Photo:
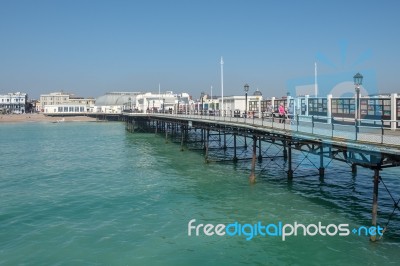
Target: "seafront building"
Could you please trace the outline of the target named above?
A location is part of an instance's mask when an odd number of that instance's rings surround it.
[[[185,113],[189,110],[192,103],[191,96],[187,93],[183,93],[177,94],[170,91],[164,93],[154,94],[150,92],[138,95],[135,102],[131,102],[128,106],[130,110],[148,113],[160,112],[179,113]]]
[[[188,110],[191,103],[192,103],[190,95],[186,93],[176,94],[171,91],[166,91],[168,92],[155,94],[150,92],[143,93],[139,92],[110,92],[97,98],[94,109],[94,113],[115,114],[120,114],[124,111],[149,113],[160,112],[168,112],[172,113],[180,112],[184,112]]]
[[[109,92],[95,99],[94,111],[95,113],[114,114],[121,114],[124,107],[125,106],[132,102],[135,102],[136,98],[140,93],[141,92]]]
[[[26,112],[28,108],[28,96],[26,93],[16,92],[14,93],[0,94],[0,113],[10,113],[21,114]]]
[[[40,101],[36,106],[36,110],[42,112],[46,114],[52,114],[75,115],[80,115],[93,112],[95,100],[94,98],[87,98],[79,97],[69,93],[65,93],[61,91],[62,92],[53,92],[48,94],[44,94],[40,95]]]

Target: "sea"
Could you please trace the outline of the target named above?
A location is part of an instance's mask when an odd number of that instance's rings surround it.
[[[372,243],[366,229],[371,226],[372,192],[372,170],[359,168],[356,175],[352,175],[349,165],[337,161],[327,162],[325,178],[321,179],[313,166],[319,160],[310,155],[294,151],[295,173],[292,181],[288,180],[283,168],[283,159],[266,159],[256,165],[256,184],[249,184],[250,161],[206,163],[202,150],[181,149],[180,144],[165,140],[165,136],[148,133],[128,133],[123,122],[68,122],[62,123],[0,123],[0,265],[394,265],[398,265],[400,258],[400,210],[393,211],[393,201],[400,198],[399,168],[385,169],[381,172],[382,180],[379,190],[378,224],[383,227],[387,225],[385,233]]]

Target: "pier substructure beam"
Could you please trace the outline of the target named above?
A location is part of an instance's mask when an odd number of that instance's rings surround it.
[[[157,120],[155,123],[155,136],[157,134],[159,125],[159,121]]]
[[[235,133],[233,134],[234,142],[234,152],[233,161],[235,164],[238,160],[237,155],[237,143],[236,141],[237,133]]]
[[[255,183],[256,179],[255,172],[255,168],[257,156],[256,154],[257,150],[257,136],[255,135],[254,134],[252,138],[253,140],[252,158],[251,168],[251,172],[249,178],[249,182],[251,183]]]
[[[261,149],[262,145],[261,138],[260,136],[258,139],[259,144],[258,147],[259,154],[258,157],[258,161],[261,162],[262,160],[262,147]]]
[[[320,149],[320,166],[318,170],[319,170],[319,174],[320,178],[323,178],[324,176],[325,170],[324,166],[323,153],[323,146],[321,145],[319,149]]]
[[[377,220],[378,202],[378,197],[379,179],[380,179],[379,172],[380,169],[377,166],[375,169],[374,167],[374,171],[373,184],[374,182],[373,191],[373,195],[372,214],[372,226],[376,228],[377,224]],[[373,235],[371,235],[370,238],[371,241],[374,242],[376,241],[377,234]]]
[[[292,153],[291,142],[289,142],[288,145],[288,169],[287,176],[289,180],[292,180],[293,178],[292,161]]]

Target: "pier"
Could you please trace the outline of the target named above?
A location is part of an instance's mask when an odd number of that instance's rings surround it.
[[[372,192],[372,226],[377,226],[378,202],[378,192],[379,184],[384,182],[380,174],[385,168],[396,167],[400,166],[400,131],[386,129],[382,121],[356,121],[352,125],[318,117],[301,117],[297,116],[292,119],[281,119],[271,116],[260,118],[226,117],[182,114],[139,113],[123,113],[122,118],[126,123],[126,129],[130,132],[143,132],[161,134],[165,137],[166,142],[171,141],[180,143],[181,149],[203,150],[205,162],[214,162],[250,160],[249,182],[254,183],[257,175],[255,168],[257,161],[270,160],[281,158],[285,161],[285,172],[289,181],[295,181],[297,172],[303,162],[311,154],[319,157],[319,164],[313,164],[315,168],[315,175],[321,179],[325,178],[325,170],[333,159],[349,165],[349,171],[355,174],[358,167],[371,168]],[[301,152],[305,156],[303,160],[295,164],[292,159],[292,154],[294,150]],[[400,208],[398,204],[400,200],[394,199],[389,189],[385,186],[393,201],[393,213]],[[270,152],[270,146],[277,147],[278,152]],[[376,236],[371,236],[372,241],[376,241]]]

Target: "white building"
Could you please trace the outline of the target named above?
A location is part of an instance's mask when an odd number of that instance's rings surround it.
[[[134,110],[135,108],[134,103],[136,102],[136,98],[139,92],[109,92],[97,98],[95,102],[94,111],[96,113],[117,114],[121,114],[123,110],[129,109]]]
[[[94,112],[98,113],[121,114],[123,111],[148,113],[157,112],[184,112],[188,110],[191,102],[189,93],[174,94],[171,90],[167,92],[158,94],[154,94],[150,92],[145,93],[137,92],[110,92],[97,98],[95,103]]]
[[[44,113],[47,114],[52,114],[71,115],[82,115],[88,113],[87,106],[88,105],[82,104],[81,105],[75,104],[60,104],[56,105],[46,105],[44,108]]]
[[[144,112],[148,113],[153,112],[168,112],[172,113],[181,112],[185,112],[189,109],[191,102],[190,95],[187,93],[175,94],[171,91],[166,91],[168,92],[158,94],[154,94],[149,92],[147,93],[137,95],[135,103],[132,109],[140,112]]]
[[[26,93],[16,92],[17,93],[0,94],[0,112],[5,113],[16,113],[18,114],[25,113],[27,108],[27,104],[28,96]]]
[[[262,95],[248,95],[247,98],[247,106],[246,103],[246,99],[245,95],[241,96],[232,96],[224,97],[224,107],[225,115],[230,116],[232,115],[234,111],[240,111],[240,113],[244,113],[247,107],[247,112],[252,111],[261,112],[261,102],[263,98]],[[219,98],[219,106],[221,106],[222,100],[222,98]]]

